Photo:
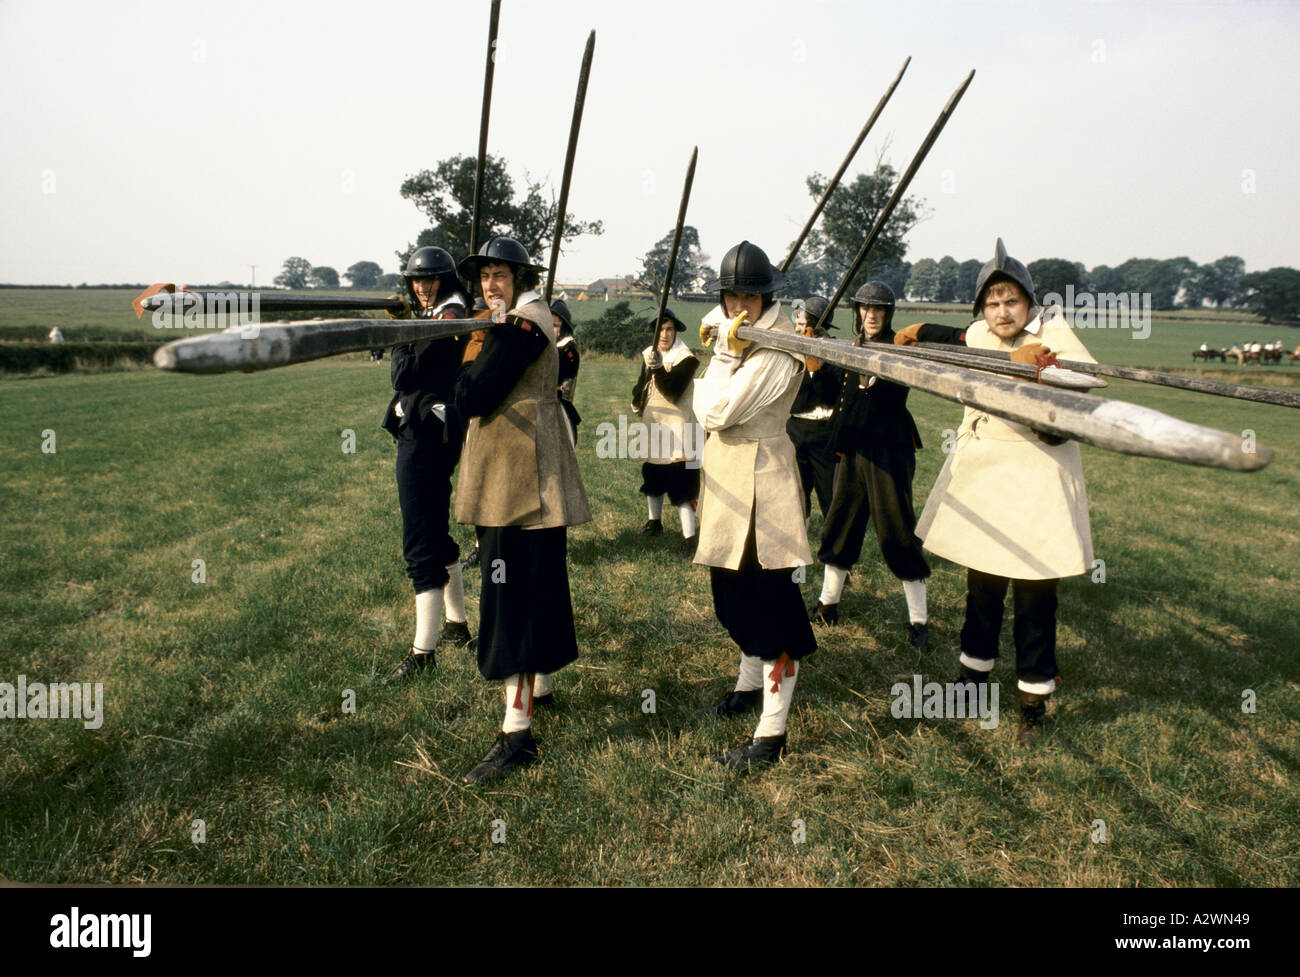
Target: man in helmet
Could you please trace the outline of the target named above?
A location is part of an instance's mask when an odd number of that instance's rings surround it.
[[[985,683],[995,664],[1008,584],[1013,592],[1016,665],[1021,702],[1020,744],[1031,745],[1041,733],[1047,697],[1055,690],[1057,579],[1092,570],[1093,554],[1086,492],[1078,443],[1034,432],[1032,428],[967,406],[957,439],[932,489],[916,529],[927,550],[967,568],[966,616],[961,635],[961,682]],[[1095,362],[1057,308],[1042,310],[1036,303],[1032,280],[1024,264],[1008,255],[999,238],[994,257],[980,272],[973,312],[983,316],[966,329],[966,346],[1007,351],[1015,362],[1044,365],[1054,352],[1071,360]]]
[[[462,452],[463,426],[452,404],[455,377],[467,338],[458,336],[393,347],[391,358],[391,379],[394,392],[381,424],[394,438],[397,448],[396,475],[403,526],[403,554],[415,594],[416,628],[410,651],[392,678],[407,678],[434,664],[437,645],[464,646],[472,640],[467,625],[458,545],[448,532],[452,475]],[[412,252],[404,271],[408,299],[394,298],[403,311],[388,313],[391,318],[465,318],[467,299],[451,255],[441,248],[425,247]]]
[[[647,425],[649,457],[643,463],[641,493],[646,496],[650,516],[640,531],[641,535],[656,536],[661,535],[663,502],[665,494],[678,511],[683,536],[682,557],[694,557],[696,541],[695,504],[699,494],[700,479],[698,461],[694,456],[696,423],[691,407],[699,361],[680,336],[684,326],[670,308],[666,308],[655,329],[656,341],[643,350],[641,371],[632,393],[633,407]]]
[[[576,430],[582,419],[573,403],[580,364],[580,356],[574,335],[571,314],[567,305],[561,298],[551,303],[551,311],[559,360],[557,393],[566,417],[571,439],[576,448]]]
[[[821,512],[826,516],[833,494],[834,472],[838,459],[831,445],[831,420],[840,395],[844,374],[840,368],[807,355],[804,359],[806,370],[786,424],[787,433],[794,445],[803,492],[805,512],[811,514],[811,495],[815,489]],[[827,316],[827,326],[816,325],[829,305],[822,296],[812,296],[805,300],[797,300],[792,304],[796,334],[825,339],[834,327]]]
[[[761,706],[761,715],[752,740],[717,758],[720,763],[739,770],[777,760],[786,744],[786,724],[801,660],[817,649],[793,571],[811,562],[797,467],[785,426],[804,371],[803,359],[783,351],[753,346],[735,334],[740,324],[787,333],[793,330],[773,294],[785,284],[785,276],[771,264],[763,250],[745,240],[724,255],[719,278],[705,288],[720,290],[720,304],[703,319],[701,334],[718,333],[714,355],[704,375],[696,381],[693,403],[695,416],[709,434],[703,453],[699,540],[695,562],[709,566],[716,616],[742,651],[738,677],[734,690],[714,709],[724,717]]]
[[[591,518],[574,448],[557,394],[559,365],[552,314],[536,291],[540,269],[516,240],[496,236],[460,264],[461,274],[475,281],[495,321],[457,378],[455,404],[470,421],[458,483],[455,512],[458,522],[475,525],[480,547],[481,584],[478,665],[484,678],[504,683],[505,718],[494,746],[464,780],[471,783],[490,782],[535,759],[537,751],[531,732],[532,708],[552,701],[551,674],[577,659],[577,644],[566,562],[566,528]]]
[[[823,585],[817,604],[809,611],[812,621],[836,624],[842,591],[850,570],[860,557],[868,520],[873,521],[882,555],[891,572],[902,581],[909,619],[908,643],[922,652],[928,648],[928,624],[925,579],[931,574],[915,532],[916,521],[912,500],[915,453],[922,443],[907,406],[908,387],[872,376],[847,376],[835,417],[831,444],[841,457],[835,471],[833,499],[822,528],[818,559],[824,564]],[[855,344],[892,343],[895,296],[884,282],[868,281],[854,294]]]

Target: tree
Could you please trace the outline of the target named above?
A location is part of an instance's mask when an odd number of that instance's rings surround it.
[[[1231,305],[1237,296],[1245,266],[1243,259],[1236,256],[1225,256],[1210,264],[1202,265],[1187,283],[1188,297],[1187,304],[1192,307],[1200,307],[1205,301],[1209,301],[1217,308]]]
[[[1029,263],[1027,267],[1033,283],[1037,299],[1041,304],[1049,294],[1055,293],[1060,303],[1064,303],[1067,295],[1067,288],[1072,287],[1075,293],[1086,291],[1087,273],[1086,269],[1082,264],[1058,258],[1043,258]]]
[[[814,246],[807,260],[825,265],[838,283],[856,256],[877,216],[889,199],[898,175],[892,166],[878,158],[874,172],[857,176],[851,183],[838,185],[823,211],[820,235],[810,235],[809,246]],[[846,292],[850,296],[867,280],[883,279],[882,270],[897,269],[902,263],[906,252],[905,237],[924,215],[924,202],[913,196],[905,196],[899,203],[881,234],[876,240],[863,268],[855,275]],[[806,181],[812,199],[819,199],[828,181],[820,173],[813,173]]]
[[[793,298],[806,298],[816,294],[828,299],[837,285],[839,276],[833,275],[827,267],[825,262],[809,261],[802,251],[794,259],[786,271],[788,282],[785,293]],[[819,250],[820,244],[811,250]]]
[[[934,301],[939,294],[940,282],[939,263],[930,258],[924,258],[913,265],[906,286],[906,294],[922,301]]]
[[[336,270],[329,266],[314,266],[311,271],[310,277],[312,284],[318,287],[337,288],[339,285],[339,276]]]
[[[1292,324],[1300,323],[1300,271],[1287,267],[1276,267],[1267,271],[1251,273],[1240,278],[1239,285],[1244,297],[1238,304],[1263,317],[1265,322],[1286,322]]]
[[[966,303],[973,303],[980,270],[984,263],[977,259],[969,259],[960,264],[957,279],[957,285],[954,291],[954,301]]]
[[[958,281],[959,266],[955,259],[950,256],[945,256],[938,262],[939,282],[937,300],[943,302],[949,302],[954,300]]]
[[[383,273],[382,268],[379,264],[371,261],[359,261],[350,266],[344,274],[353,288],[374,288],[378,286],[380,277]]]
[[[421,232],[417,242],[397,254],[403,265],[415,247],[435,246],[444,248],[454,256],[467,255],[470,245],[476,157],[457,155],[439,162],[433,170],[423,170],[402,182],[401,196],[412,201],[433,226]],[[543,264],[548,261],[558,208],[554,193],[544,196],[545,182],[531,180],[525,173],[526,186],[522,200],[515,201],[516,189],[502,158],[489,155],[486,159],[480,218],[479,244],[496,235],[509,236],[520,242],[534,259]],[[586,234],[603,234],[602,221],[581,221],[571,213],[566,215],[563,243]]]
[[[679,249],[674,268],[671,294],[678,297],[682,292],[696,289],[706,281],[701,274],[709,257],[701,252],[697,228],[684,224]],[[662,237],[642,259],[643,265],[639,280],[648,289],[658,296],[662,293],[675,228]]]
[[[294,256],[286,259],[283,265],[283,270],[274,280],[275,285],[287,288],[306,288],[313,267],[310,262],[303,258]]]
[[[380,288],[392,291],[404,291],[404,278],[402,274],[385,274],[378,280],[377,284]]]

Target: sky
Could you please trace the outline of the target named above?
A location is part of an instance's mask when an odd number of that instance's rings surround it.
[[[871,170],[881,155],[902,172],[964,74],[975,68],[975,79],[910,187],[929,214],[908,236],[908,257],[991,258],[997,236],[1022,260],[1059,256],[1091,267],[1137,257],[1244,258],[1249,271],[1300,263],[1300,5],[1291,3],[849,2],[681,0],[503,0],[488,151],[506,158],[517,186],[530,174],[559,186],[581,55],[589,30],[598,34],[569,207],[579,218],[604,220],[606,233],[567,245],[556,278],[570,283],[639,272],[642,256],[673,227],[690,150],[698,145],[699,160],[688,217],[714,267],[730,246],[749,238],[778,262],[813,208],[805,178],[833,172],[906,56],[912,64],[845,177]],[[289,255],[342,271],[360,259],[397,271],[396,256],[427,222],[398,192],[403,179],[450,156],[477,152],[488,0],[99,2],[0,0],[0,283],[271,281]]]

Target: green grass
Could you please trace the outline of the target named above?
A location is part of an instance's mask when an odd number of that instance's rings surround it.
[[[1060,585],[1059,654],[1065,683],[1050,707],[1051,733],[1034,753],[1016,748],[1011,653],[1004,635],[1002,725],[893,719],[890,686],[918,672],[942,682],[953,676],[964,603],[964,572],[937,560],[929,591],[933,650],[923,658],[906,647],[904,597],[870,543],[845,593],[840,628],[818,631],[820,648],[799,675],[787,762],[765,773],[737,779],[708,761],[752,732],[752,719],[718,721],[694,715],[731,687],[738,655],[713,615],[706,570],[677,560],[675,532],[648,542],[634,534],[645,517],[636,461],[596,459],[595,425],[624,409],[636,368],[626,361],[589,357],[579,380],[580,458],[595,520],[570,532],[570,572],[582,658],[557,676],[558,706],[535,721],[543,761],[491,789],[465,790],[458,778],[484,754],[500,722],[500,687],[482,680],[468,652],[443,654],[436,672],[397,689],[372,685],[400,661],[413,634],[413,606],[401,559],[392,443],[376,424],[387,397],[387,368],[358,355],[260,374],[188,378],[145,371],[0,383],[0,679],[104,682],[105,723],[95,732],[74,721],[0,720],[0,876],[20,881],[331,884],[1299,885],[1300,667],[1300,432],[1290,411],[1116,382],[1108,392],[1226,431],[1250,428],[1278,453],[1269,469],[1246,476],[1084,450],[1097,554],[1107,565],[1105,584],[1077,577]],[[915,483],[919,510],[941,464],[942,430],[958,426],[961,408],[920,393],[910,399],[924,442]],[[467,579],[471,627],[477,631],[477,576]],[[1089,841],[1095,819],[1107,822],[1107,844]],[[191,583],[193,559],[206,561],[207,583]],[[1242,714],[1242,690],[1256,692],[1258,712]],[[56,431],[57,453],[40,452],[44,430]],[[343,430],[356,431],[356,454],[341,452]],[[791,843],[795,818],[806,823],[807,843]],[[491,843],[494,820],[505,820],[506,843]],[[193,820],[205,821],[206,843],[191,842]],[[642,712],[644,689],[656,692],[657,712]],[[814,598],[821,572],[811,569],[804,594]],[[356,713],[341,710],[347,689],[356,692]]]

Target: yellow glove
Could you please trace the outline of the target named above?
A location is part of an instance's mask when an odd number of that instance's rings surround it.
[[[752,344],[751,340],[740,339],[736,334],[739,327],[744,324],[749,314],[743,311],[731,321],[727,334],[726,341],[729,350],[733,355],[740,356],[747,347]]]
[[[926,323],[914,323],[896,332],[893,342],[895,345],[906,346],[916,345],[919,341],[919,332]]]
[[[412,318],[412,310],[408,300],[404,297],[397,294],[389,295],[385,300],[388,304],[385,310],[386,315],[391,319],[407,319]]]
[[[1028,343],[1010,352],[1010,361],[1033,366],[1040,365],[1039,357],[1048,357],[1052,351],[1041,343]]]
[[[715,337],[714,327],[712,325],[702,322],[700,329],[700,339],[703,346],[707,348],[711,346]]]

